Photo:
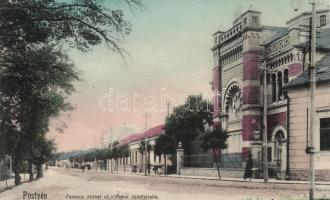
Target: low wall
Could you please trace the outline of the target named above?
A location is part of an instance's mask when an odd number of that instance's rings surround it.
[[[309,180],[309,170],[290,170],[289,177],[290,180],[302,180],[306,181]],[[315,177],[316,181],[330,181],[330,170],[316,170],[315,173]]]
[[[181,175],[192,176],[205,176],[214,177],[218,177],[218,172],[216,168],[190,168],[184,167],[186,168],[181,168],[180,173]],[[220,173],[221,177],[236,178],[243,178],[244,173],[244,169],[220,169]]]
[[[0,165],[1,170],[0,168],[0,180],[5,180],[3,179],[9,178],[9,173],[10,175],[9,170],[7,167],[1,166]]]

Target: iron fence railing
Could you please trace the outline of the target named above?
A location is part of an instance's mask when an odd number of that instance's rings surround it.
[[[9,157],[5,157],[4,159],[0,160],[0,192],[11,188],[15,186],[15,181],[13,172],[10,169],[10,165],[11,165]],[[27,168],[26,166],[22,164],[20,167],[20,177],[21,183],[28,182],[29,180],[29,176]]]
[[[217,157],[211,154],[186,155],[184,157],[184,162],[183,166],[186,167],[211,168],[216,168],[216,159],[218,162],[218,166],[221,168],[244,168],[243,163],[242,154],[240,153],[226,153],[228,154],[217,155]]]

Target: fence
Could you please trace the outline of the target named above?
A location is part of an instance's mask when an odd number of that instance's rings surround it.
[[[13,173],[10,170],[10,161],[9,157],[3,158],[5,159],[0,160],[0,192],[11,188],[15,186],[15,182]],[[29,177],[27,165],[22,164],[21,167],[20,171],[21,183],[27,182],[29,181]]]
[[[216,159],[218,162],[218,166],[221,168],[244,168],[243,163],[242,154],[240,153],[230,153],[226,154],[218,155],[217,158],[211,154],[188,155],[184,155],[184,162],[183,166],[186,167],[210,168],[216,168]]]
[[[13,178],[11,177],[10,176],[10,162],[8,158],[4,158],[3,160],[0,160],[0,192],[9,188],[13,186],[14,182]]]

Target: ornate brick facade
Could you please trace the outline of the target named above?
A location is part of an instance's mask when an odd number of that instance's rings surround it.
[[[259,125],[260,117],[259,115],[245,115],[243,116],[242,125],[242,137],[243,141],[250,141],[254,140],[253,135],[253,133],[254,131],[259,129]]]
[[[289,65],[289,76],[293,76],[297,75],[303,71],[303,68],[301,63],[296,63]]]
[[[259,52],[245,52],[243,56],[243,81],[250,80],[259,80],[260,75],[259,74],[258,64],[259,62]]]
[[[249,10],[234,20],[233,27],[226,31],[221,31],[217,32],[213,35],[215,44],[212,49],[214,57],[214,63],[212,79],[212,89],[219,91],[221,98],[221,102],[216,102],[216,97],[214,100],[216,113],[221,113],[220,118],[215,114],[215,122],[221,121],[222,128],[227,130],[230,136],[229,143],[230,148],[224,154],[241,153],[243,162],[249,153],[254,154],[252,158],[260,159],[261,147],[261,137],[254,134],[262,134],[263,120],[263,80],[259,80],[262,75],[260,68],[262,58],[266,58],[266,67],[272,70],[267,72],[267,96],[268,104],[267,129],[269,145],[270,167],[275,173],[277,177],[285,177],[287,163],[287,140],[288,134],[287,127],[287,97],[283,87],[302,72],[302,55],[301,50],[295,46],[300,43],[299,36],[299,32],[289,27],[280,27],[264,26],[260,24],[261,13],[256,11]],[[238,145],[236,149],[232,145]],[[239,135],[239,141],[236,140]]]

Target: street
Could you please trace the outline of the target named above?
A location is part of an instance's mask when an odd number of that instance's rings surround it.
[[[186,199],[193,200],[202,199],[249,200],[306,199],[308,189],[308,185],[302,184],[271,184],[265,185],[261,183],[236,182],[228,181],[207,180],[172,178],[152,176],[146,177],[138,175],[112,174],[105,172],[82,171],[69,169],[59,169],[53,168],[45,172],[45,177],[37,181],[30,183],[26,183],[7,191],[0,193],[0,199],[7,200],[36,199],[46,199],[55,200],[70,199],[74,200],[79,199],[159,199],[163,200]],[[325,199],[330,197],[329,185],[325,186],[318,186],[318,196]]]

